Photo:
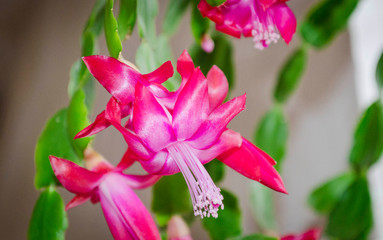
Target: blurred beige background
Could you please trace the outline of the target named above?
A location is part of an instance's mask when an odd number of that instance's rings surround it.
[[[29,220],[38,194],[33,185],[34,173],[34,151],[35,143],[46,121],[54,112],[68,104],[67,89],[71,64],[79,57],[80,52],[79,41],[81,32],[94,1],[54,1],[2,0],[0,11],[0,63],[1,68],[0,109],[0,187],[1,191],[0,204],[0,232],[3,239],[25,239]],[[307,195],[313,187],[340,172],[346,167],[347,156],[357,115],[353,73],[348,34],[343,33],[327,48],[322,51],[311,51],[307,70],[296,93],[287,104],[286,112],[290,126],[290,132],[288,150],[284,164],[283,178],[290,194],[286,196],[278,195],[278,221],[281,234],[300,232],[315,224],[321,224],[321,220],[310,209],[306,203]],[[299,40],[297,36],[288,47],[282,41],[261,52],[253,48],[251,39],[234,40],[236,68],[236,85],[232,97],[247,92],[247,109],[234,120],[230,126],[252,140],[255,124],[271,105],[272,88],[275,83],[276,72]],[[72,240],[87,239],[112,239],[99,206],[88,203],[68,212],[69,224],[66,238]],[[228,170],[223,185],[240,197],[244,229],[244,233],[252,233],[257,230],[249,209],[247,179],[233,171]],[[124,153],[125,144],[121,137],[111,128],[98,135],[95,145],[96,150],[115,163]],[[184,19],[178,33],[171,41],[175,58],[192,43],[187,15]],[[289,4],[299,20],[316,0],[292,0]],[[125,43],[123,53],[126,59],[133,61],[139,42],[136,31],[133,37]],[[97,89],[95,108],[92,119],[105,105],[109,96],[99,85]],[[207,239],[197,220],[192,229],[194,239]],[[150,208],[150,189],[138,192],[146,205]],[[160,0],[160,19],[162,19],[167,1]],[[101,53],[107,54],[102,36],[101,38]],[[73,196],[62,190],[66,202]]]

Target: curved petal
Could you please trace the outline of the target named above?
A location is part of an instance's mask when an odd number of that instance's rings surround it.
[[[245,176],[249,178],[259,182],[266,186],[271,188],[279,192],[287,193],[284,186],[283,182],[279,174],[275,169],[268,159],[264,156],[268,155],[265,153],[250,142],[244,138],[243,139],[242,146],[238,149],[233,149],[226,152],[216,158],[221,161],[228,166]]]
[[[134,88],[137,82],[142,78],[141,74],[129,66],[121,62],[114,58],[105,56],[97,55],[92,56],[87,56],[82,58],[84,62],[88,68],[91,74],[103,85],[106,90],[124,104],[127,104],[134,100]]]
[[[149,148],[155,152],[158,152],[175,139],[170,121],[162,106],[159,104],[150,91],[143,86],[139,84],[136,87],[136,98],[134,103],[133,114],[133,125],[134,131],[137,135],[145,144]]]
[[[111,122],[111,123],[123,136],[128,145],[133,152],[139,157],[143,159],[147,159],[151,158],[151,154],[138,137],[127,129],[122,126],[121,125],[121,111],[120,106],[117,101],[113,98],[108,102],[108,104],[105,111],[105,116],[107,120]]]
[[[86,194],[91,192],[94,188],[98,186],[103,175],[99,173],[93,172],[81,167],[74,163],[70,161],[60,158],[53,156],[49,156],[52,168],[57,178],[64,187],[69,191],[78,194]]]
[[[234,148],[239,148],[242,144],[242,138],[240,134],[232,130],[228,129],[227,130],[223,132],[218,141],[213,144],[210,148],[202,150],[197,149],[193,149],[197,157],[201,162],[203,164],[205,164],[209,162],[215,158],[219,155]]]
[[[77,195],[65,206],[65,210],[67,211],[72,208],[82,204],[89,200],[91,197],[91,195]]]
[[[202,123],[207,117],[209,105],[207,80],[199,68],[194,70],[194,71],[190,79],[185,86],[181,91],[175,104],[173,112],[173,128],[178,140],[183,140],[188,138],[192,136]]]
[[[88,137],[93,135],[105,129],[111,125],[105,118],[105,111],[103,111],[99,114],[98,114],[94,122],[79,132],[74,138],[74,139]]]
[[[140,161],[140,163],[144,170],[151,174],[156,174],[163,168],[166,163],[168,156],[168,152],[163,150],[157,153],[149,160],[144,161]]]
[[[292,11],[285,3],[281,3],[279,4],[273,5],[272,7],[268,9],[268,10],[273,17],[276,25],[282,37],[285,41],[288,44],[291,40],[293,36],[296,31],[297,22],[293,12]]]
[[[74,139],[88,137],[98,133],[107,128],[112,124],[105,118],[105,111],[103,111],[99,114],[98,114],[94,122],[79,132],[74,138]],[[123,106],[121,118],[123,118],[129,115],[130,107],[130,105],[126,105],[124,106]]]
[[[160,175],[172,175],[176,173],[180,172],[180,170],[175,162],[167,151],[159,151],[151,160],[145,161],[140,161],[141,166],[145,169],[144,170],[151,174]]]
[[[210,112],[212,111],[220,105],[222,104],[226,97],[228,92],[228,83],[227,79],[222,71],[215,64],[209,71],[207,75],[208,87],[209,100]]]
[[[144,74],[143,77],[149,82],[158,83],[160,84],[164,82],[173,76],[174,72],[173,67],[171,61],[168,61],[164,63],[158,68],[152,72],[147,74]]]
[[[125,178],[128,180],[129,186],[135,189],[141,189],[149,187],[155,184],[161,177],[162,176],[156,175],[150,175],[152,174],[146,175],[131,175],[125,174]]]
[[[114,239],[118,240],[137,239],[150,239],[157,240],[161,239],[156,225],[149,212],[138,197],[129,186],[126,181],[124,176],[117,173],[111,173],[106,176],[99,187],[99,191],[101,206],[105,217]]]
[[[137,157],[136,156],[129,148],[128,149],[123,156],[121,160],[118,164],[116,168],[116,169],[121,170],[121,171],[126,169],[132,165],[135,161]]]
[[[205,149],[211,146],[221,135],[223,131],[225,131],[227,124],[241,111],[245,109],[246,94],[235,98],[218,107],[210,114],[208,118],[188,141],[193,148],[201,149]]]

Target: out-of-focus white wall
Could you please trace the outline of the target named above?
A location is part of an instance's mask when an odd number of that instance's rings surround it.
[[[364,109],[378,99],[379,95],[376,79],[376,65],[383,51],[383,32],[377,29],[379,23],[383,23],[383,15],[380,13],[383,8],[383,2],[378,0],[370,0],[368,1],[361,1],[350,22],[350,31],[352,51],[354,65],[356,92],[359,108]],[[375,227],[371,239],[383,239],[383,228],[377,226],[383,226],[383,161],[381,160],[371,168],[368,175],[373,210],[374,208],[374,223]]]
[[[2,49],[8,49],[5,55],[13,61],[3,61],[6,65],[7,78],[1,80],[2,86],[7,86],[6,90],[1,92],[6,100],[2,108],[0,178],[0,211],[2,215],[0,230],[3,239],[25,239],[29,220],[33,207],[38,195],[33,186],[34,168],[34,146],[45,121],[58,109],[68,104],[67,90],[70,66],[80,55],[79,40],[83,26],[92,7],[93,1],[42,1],[36,6],[22,0],[14,1],[12,16],[19,21],[6,21],[9,25],[1,29],[1,38],[9,39],[8,32],[11,28],[15,34],[12,41],[1,41]],[[314,224],[321,223],[320,219],[306,206],[306,198],[313,187],[342,171],[346,167],[357,111],[353,78],[353,68],[350,54],[349,37],[345,32],[335,40],[331,46],[321,51],[311,50],[307,70],[297,91],[287,105],[286,112],[290,126],[290,132],[288,150],[284,164],[283,176],[289,195],[277,194],[280,233],[300,232]],[[247,109],[243,112],[231,123],[230,127],[242,133],[246,137],[252,140],[255,124],[271,105],[272,93],[277,71],[289,54],[300,41],[297,36],[288,47],[282,41],[261,52],[252,48],[252,41],[248,39],[234,40],[236,69],[236,85],[232,97],[247,92]],[[67,239],[112,239],[99,206],[87,204],[68,211],[69,221]],[[245,234],[255,232],[256,228],[249,209],[247,179],[228,169],[223,186],[239,195],[243,217]],[[117,162],[124,152],[125,144],[122,138],[111,128],[96,137],[95,149],[112,161]],[[179,32],[171,41],[175,58],[192,43],[188,22],[189,14],[183,21]],[[139,42],[136,32],[124,45],[123,55],[129,60],[133,61]],[[299,20],[315,0],[297,1],[288,2]],[[104,89],[98,86],[93,117],[104,107],[109,96]],[[195,239],[205,239],[206,237],[197,220],[192,230]],[[150,208],[150,189],[137,192],[144,202]],[[164,13],[166,1],[160,1],[160,19]],[[66,203],[72,195],[63,190]],[[101,40],[101,53],[108,54]],[[14,47],[13,51],[6,46]]]

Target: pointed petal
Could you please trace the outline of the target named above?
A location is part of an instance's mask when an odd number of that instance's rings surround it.
[[[128,149],[123,156],[121,160],[118,164],[116,168],[122,171],[126,169],[132,165],[137,157],[129,148]]]
[[[222,104],[226,97],[228,92],[228,83],[227,79],[222,71],[215,64],[210,70],[207,75],[209,100],[210,112],[220,105]]]
[[[74,138],[74,139],[88,137],[93,135],[105,129],[111,125],[105,118],[105,111],[103,111],[99,114],[98,114],[94,122],[79,132]]]
[[[151,73],[145,74],[142,76],[149,82],[158,83],[160,84],[164,82],[173,76],[174,72],[173,67],[171,61],[164,62],[161,66]]]
[[[90,199],[91,197],[91,195],[77,195],[65,206],[65,210],[68,211],[68,210],[84,203]]]
[[[186,49],[185,49],[180,56],[177,61],[177,72],[181,75],[182,79],[182,82],[184,79],[188,79],[189,77],[193,72],[195,67],[191,57],[190,56]]]
[[[134,100],[134,87],[138,81],[142,78],[141,74],[129,66],[121,62],[114,58],[105,56],[97,55],[89,56],[83,57],[83,60],[92,75],[103,85],[106,90],[124,104],[128,104],[130,102]]]
[[[194,70],[194,71],[190,79],[180,93],[174,107],[173,116],[173,128],[178,140],[183,140],[188,138],[192,136],[202,123],[207,117],[209,105],[207,80],[199,68]]]
[[[235,98],[218,107],[210,114],[208,118],[188,141],[193,148],[204,149],[209,147],[221,136],[222,132],[226,130],[227,124],[241,111],[245,109],[246,94]]]
[[[158,152],[171,142],[175,140],[171,124],[168,117],[163,108],[157,101],[154,97],[152,93],[142,85],[137,85],[136,90],[136,98],[134,103],[133,114],[133,125],[134,131],[137,135],[148,148],[155,152]]]
[[[205,164],[217,157],[219,155],[234,148],[239,148],[242,144],[242,138],[240,134],[232,130],[228,129],[227,128],[222,134],[218,140],[218,141],[213,144],[210,148],[202,150],[197,149],[193,149],[197,157],[201,162],[203,164]]]
[[[157,240],[161,239],[159,232],[149,212],[138,197],[129,186],[126,181],[124,176],[117,173],[112,173],[105,177],[99,188],[99,191],[101,206],[106,220],[113,236],[116,240],[139,239],[150,239]]]
[[[135,189],[141,189],[149,187],[155,184],[162,176],[158,175],[150,175],[152,174],[146,175],[129,175],[125,174],[125,178],[128,180],[129,184],[129,186]]]
[[[103,175],[103,174],[93,172],[81,167],[74,163],[70,161],[60,158],[53,156],[49,156],[52,168],[57,178],[60,182],[68,191],[79,194],[86,194],[93,190],[96,186],[97,187]]]
[[[233,149],[226,152],[216,158],[221,161],[225,164],[243,175],[279,192],[287,193],[284,186],[283,182],[279,174],[272,165],[269,160],[265,157],[266,153],[265,153],[250,142],[244,138],[243,139],[242,146],[238,149]]]
[[[297,22],[293,12],[292,11],[285,3],[279,3],[281,4],[277,4],[270,8],[268,10],[273,17],[276,25],[282,37],[285,41],[288,44],[291,40],[293,36],[296,31]]]
[[[122,126],[121,125],[121,111],[120,106],[117,101],[113,98],[108,102],[108,104],[105,111],[105,116],[107,120],[111,122],[111,123],[123,136],[129,147],[136,155],[142,159],[149,159],[151,156],[151,154],[138,137],[127,129]]]
[[[94,122],[79,132],[74,138],[74,139],[88,137],[98,133],[110,126],[111,124],[105,117],[105,111],[103,111],[99,114],[98,114]],[[129,115],[131,109],[130,105],[126,105],[122,106],[121,114],[121,118],[124,118]]]

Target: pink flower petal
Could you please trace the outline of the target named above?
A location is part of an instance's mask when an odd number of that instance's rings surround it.
[[[207,117],[209,105],[207,80],[199,68],[196,68],[193,73],[189,80],[181,91],[175,104],[173,112],[173,128],[178,140],[183,140],[191,137],[200,126],[201,124]]]
[[[197,149],[193,149],[196,155],[203,165],[204,164],[205,164],[217,157],[219,155],[234,148],[239,148],[242,144],[242,138],[240,134],[236,132],[229,129],[227,129],[227,130],[223,132],[218,141],[213,144],[210,148],[202,150]]]
[[[68,210],[84,203],[90,199],[91,197],[91,195],[77,195],[65,206],[65,210],[68,211]]]
[[[134,103],[133,114],[133,125],[134,131],[145,144],[147,147],[155,152],[158,152],[171,142],[175,140],[173,133],[171,124],[168,117],[163,108],[157,101],[152,94],[148,89],[141,85],[136,85],[136,99]]]
[[[216,30],[224,33],[228,35],[230,35],[234,37],[239,38],[241,37],[241,31],[237,28],[229,25],[219,24],[216,25]]]
[[[179,58],[178,57],[177,64],[177,72],[181,75],[182,79],[183,82],[185,80],[183,79],[188,79],[193,72],[195,67],[193,62],[192,59],[187,51],[188,50],[184,50]]]
[[[207,75],[209,100],[210,112],[220,105],[222,104],[226,97],[228,92],[228,83],[227,79],[222,71],[218,67],[214,65],[209,71]]]
[[[129,147],[136,155],[142,159],[147,159],[151,158],[152,152],[151,154],[145,146],[144,146],[139,137],[138,137],[127,129],[122,126],[121,125],[121,111],[120,106],[117,101],[113,98],[108,102],[108,104],[105,111],[105,116],[107,120],[111,122],[111,123],[123,136]]]
[[[263,8],[263,10],[265,10],[270,7],[274,4],[280,1],[281,0],[259,0],[259,1],[261,4]]]
[[[265,153],[250,142],[244,138],[243,139],[242,146],[238,149],[233,149],[226,152],[216,158],[221,161],[228,166],[245,176],[249,178],[259,182],[266,186],[271,188],[279,192],[287,193],[284,186],[283,182],[279,174],[275,169],[268,158],[264,157],[268,154]]]
[[[79,132],[74,138],[74,139],[88,137],[93,135],[105,129],[111,125],[105,118],[105,111],[103,111],[99,114],[98,114],[94,122]]]
[[[297,22],[293,12],[291,10],[285,3],[279,3],[268,9],[270,13],[273,17],[276,25],[282,37],[285,41],[288,44],[291,40],[293,36],[296,31]]]
[[[222,132],[226,130],[227,124],[241,111],[245,109],[246,94],[235,98],[216,108],[209,116],[207,120],[203,122],[201,126],[192,137],[193,138],[188,139],[189,144],[194,148],[199,149],[204,149],[209,147],[221,136]]]
[[[73,193],[80,194],[86,194],[91,192],[94,188],[98,186],[103,175],[99,173],[93,172],[81,167],[74,163],[70,161],[60,158],[53,156],[49,156],[52,168],[57,178],[64,187],[69,191]]]
[[[150,175],[125,175],[125,177],[128,181],[130,187],[136,189],[141,189],[149,187],[155,184],[162,176],[158,175],[152,175],[148,174]]]
[[[128,148],[124,155],[123,156],[121,160],[118,164],[116,168],[117,169],[122,171],[128,168],[129,167],[136,161],[137,157],[132,151]]]
[[[142,78],[141,74],[129,66],[121,62],[114,58],[105,56],[97,55],[89,56],[83,57],[83,60],[92,75],[103,85],[106,90],[124,104],[127,104],[134,100],[134,88],[137,82]]]
[[[218,24],[223,22],[225,19],[225,18],[224,14],[220,11],[220,7],[214,7],[210,5],[205,1],[207,0],[201,0],[197,7],[200,11],[202,16],[205,17],[207,17]]]
[[[107,128],[112,124],[105,118],[105,111],[103,111],[99,114],[98,114],[94,122],[79,132],[74,138],[74,139],[88,137],[98,133]],[[122,110],[121,117],[122,118],[123,118],[129,115],[130,109],[130,105],[125,105]]]
[[[150,73],[142,75],[148,82],[158,83],[160,84],[164,82],[173,76],[174,72],[173,67],[171,61],[167,61],[154,71]]]
[[[284,236],[280,239],[283,240],[319,240],[321,235],[321,230],[319,229],[313,228],[302,234],[298,235],[290,235]]]
[[[124,176],[117,173],[113,173],[107,175],[99,187],[99,191],[101,206],[105,217],[114,239],[118,240],[137,239],[150,239],[157,240],[161,239],[159,232],[149,212],[141,201],[129,186]]]
[[[161,151],[160,151],[153,156],[152,159],[144,161],[140,161],[140,163],[144,170],[151,174],[158,174],[164,167],[167,161],[168,156],[168,152],[164,150],[163,150]]]

